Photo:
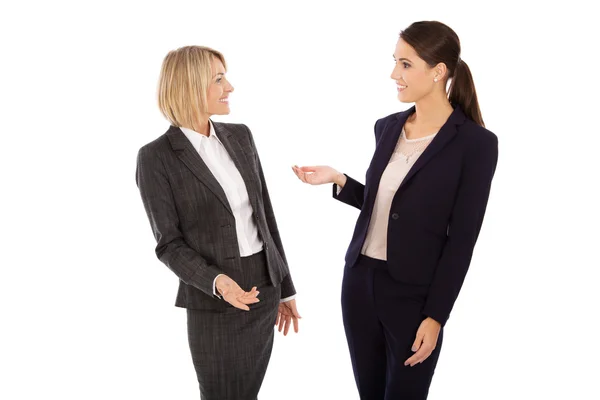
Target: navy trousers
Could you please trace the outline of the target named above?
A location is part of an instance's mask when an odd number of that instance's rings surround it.
[[[388,272],[386,262],[361,255],[356,265],[345,270],[342,287],[342,306],[344,325],[356,382],[361,400],[426,400],[439,355],[443,338],[443,329],[440,333],[435,350],[424,362],[413,367],[404,365],[405,361],[414,354],[411,349],[421,322],[427,317],[421,313],[427,294],[428,286],[412,285],[395,281]]]

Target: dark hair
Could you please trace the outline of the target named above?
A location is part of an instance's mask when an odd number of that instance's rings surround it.
[[[448,96],[450,103],[459,105],[468,117],[480,125],[484,125],[471,72],[468,66],[460,57],[461,50],[460,41],[456,33],[449,27],[441,22],[433,21],[420,21],[412,24],[400,33],[400,38],[413,47],[419,56],[431,67],[443,62],[448,70],[448,76],[451,80]]]

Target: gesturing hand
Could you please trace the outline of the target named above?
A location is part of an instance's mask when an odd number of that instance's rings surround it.
[[[411,367],[426,360],[432,353],[436,346],[439,334],[442,326],[436,321],[429,317],[423,320],[418,329],[415,340],[412,347],[412,352],[417,352],[404,362],[405,367],[406,366],[410,365]]]
[[[292,170],[301,181],[313,185],[318,185],[337,182],[341,187],[345,182],[345,176],[331,167],[327,166],[305,166],[303,167],[293,166]]]
[[[290,324],[293,320],[294,330],[298,334],[298,319],[301,318],[297,310],[296,303],[295,299],[282,303],[280,303],[279,307],[278,314],[275,326],[279,326],[279,332],[284,331],[283,333],[285,337],[290,329]]]
[[[256,287],[253,287],[250,292],[245,292],[235,281],[226,275],[220,275],[216,281],[216,287],[218,291],[223,297],[224,300],[233,306],[239,309],[249,311],[248,304],[253,304],[260,301],[257,297],[260,292],[258,292]]]

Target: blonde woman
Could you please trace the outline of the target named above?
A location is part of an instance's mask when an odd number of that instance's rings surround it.
[[[171,125],[165,134],[138,150],[136,180],[157,244],[156,255],[180,280],[175,306],[186,308],[189,344],[199,383],[201,400],[256,400],[272,351],[275,324],[286,334],[292,324],[298,333],[298,313],[294,297],[296,293],[290,274],[258,154],[250,131],[245,125],[212,122],[210,116],[230,114],[228,99],[234,89],[226,77],[226,63],[222,53],[206,47],[188,46],[170,52],[164,59],[159,84],[159,108]]]

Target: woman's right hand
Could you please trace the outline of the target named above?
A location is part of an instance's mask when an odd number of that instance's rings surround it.
[[[292,169],[298,178],[304,182],[313,185],[318,185],[331,183],[335,183],[342,188],[346,182],[346,176],[329,166],[307,166],[299,167],[295,165]]]
[[[258,292],[256,287],[253,287],[250,292],[245,292],[235,281],[226,275],[219,275],[216,281],[216,288],[226,302],[239,309],[249,311],[248,304],[253,304],[260,301],[257,297],[260,292]]]

